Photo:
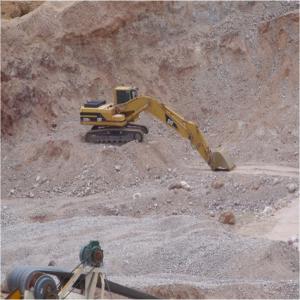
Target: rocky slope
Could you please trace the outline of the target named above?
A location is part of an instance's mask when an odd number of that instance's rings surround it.
[[[224,145],[241,159],[256,159],[274,161],[284,159],[295,163],[297,159],[298,138],[298,69],[297,65],[299,19],[296,2],[288,3],[247,2],[243,3],[164,3],[160,2],[138,3],[125,3],[93,2],[88,4],[83,2],[48,2],[23,17],[2,22],[2,134],[16,135],[39,130],[45,134],[44,127],[68,119],[76,119],[78,115],[78,106],[88,98],[111,98],[113,86],[124,83],[138,86],[142,93],[155,96],[188,118],[197,121],[204,130],[209,133],[211,143],[215,146]]]

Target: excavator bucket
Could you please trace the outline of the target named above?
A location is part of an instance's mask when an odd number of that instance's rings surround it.
[[[218,151],[212,153],[212,159],[210,165],[211,169],[214,170],[223,170],[228,171],[232,170],[235,166],[235,165],[227,154],[226,156],[225,154]]]

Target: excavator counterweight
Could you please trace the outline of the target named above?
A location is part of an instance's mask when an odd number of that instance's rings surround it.
[[[195,123],[187,120],[154,98],[146,96],[138,96],[137,88],[129,87],[123,87],[121,86],[114,89],[114,102],[109,104],[104,101],[89,101],[80,108],[80,121],[82,125],[92,125],[91,130],[86,134],[85,141],[95,143],[115,143],[120,144],[135,140],[143,142],[143,135],[148,133],[148,129],[145,126],[134,124],[139,118],[141,112],[147,112],[178,132],[183,137],[189,139],[191,143],[211,168],[213,170],[231,170],[235,167],[230,158],[218,151],[212,152],[203,134]]]

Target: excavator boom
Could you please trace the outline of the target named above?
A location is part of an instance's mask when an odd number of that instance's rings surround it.
[[[105,104],[92,108],[81,106],[81,124],[88,125],[93,125],[92,130],[86,134],[90,137],[88,141],[96,142],[107,141],[126,141],[134,139],[141,141],[143,133],[147,133],[144,126],[132,124],[139,118],[140,113],[145,112],[149,113],[161,121],[174,129],[184,138],[189,139],[192,145],[199,153],[208,164],[212,170],[231,170],[235,167],[230,158],[218,151],[212,152],[202,132],[194,122],[188,121],[168,107],[152,97],[144,96],[137,96],[136,90],[128,88],[125,89],[128,91],[128,100],[123,92],[121,101],[118,102],[118,96],[115,97],[115,103],[109,105]],[[122,87],[116,88],[116,93],[122,92]],[[133,93],[132,90],[136,91]],[[129,96],[133,94],[134,96]]]
[[[144,111],[149,113],[161,121],[174,129],[183,137],[189,139],[191,143],[211,168],[213,170],[232,170],[235,166],[230,159],[220,152],[212,152],[203,134],[196,123],[186,120],[181,116],[154,98],[145,96],[140,96],[124,104],[118,105],[117,110],[118,113],[124,113],[127,117],[128,122],[136,119],[137,115]]]

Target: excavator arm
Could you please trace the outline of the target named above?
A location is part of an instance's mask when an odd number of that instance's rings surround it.
[[[212,170],[232,170],[235,166],[230,159],[225,157],[221,152],[212,152],[204,136],[198,127],[196,123],[186,120],[181,116],[154,98],[146,96],[139,96],[125,103],[116,105],[115,109],[117,114],[124,114],[127,122],[132,122],[136,120],[141,112],[148,112],[162,122],[173,128],[183,137],[189,139],[193,147],[196,148],[199,153],[208,164]]]

